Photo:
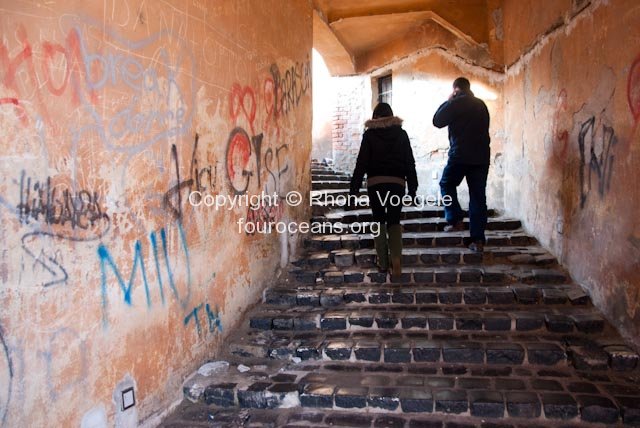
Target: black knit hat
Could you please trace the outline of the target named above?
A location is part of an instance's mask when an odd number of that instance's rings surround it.
[[[469,91],[470,89],[470,83],[468,79],[464,77],[459,77],[454,80],[452,87],[453,86],[454,88],[458,88],[464,91]]]
[[[389,117],[393,116],[393,111],[391,107],[388,103],[387,103],[382,102],[377,105],[373,111],[373,119],[381,118],[385,117]]]

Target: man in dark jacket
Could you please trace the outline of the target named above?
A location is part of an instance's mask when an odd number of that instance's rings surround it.
[[[463,220],[464,215],[457,198],[457,188],[466,176],[470,199],[469,205],[470,237],[466,242],[473,251],[482,251],[485,241],[485,231],[487,220],[486,185],[490,159],[489,115],[487,107],[483,101],[475,97],[470,88],[470,81],[461,76],[453,82],[453,91],[448,100],[439,107],[433,118],[434,127],[442,128],[448,125],[450,147],[448,163],[444,169],[440,183],[442,196],[451,196],[451,204],[445,207],[445,217],[448,223],[444,231],[464,231]]]
[[[402,241],[402,232],[400,221],[402,203],[401,199],[405,196],[405,183],[409,197],[415,198],[418,185],[414,159],[408,135],[402,128],[402,119],[394,116],[391,107],[386,103],[379,103],[373,111],[373,118],[365,123],[366,131],[364,132],[355,168],[350,185],[350,195],[357,195],[366,173],[369,201],[373,216],[373,221],[380,224],[379,235],[374,237],[378,266],[381,272],[387,272],[390,258],[392,280],[401,279]]]

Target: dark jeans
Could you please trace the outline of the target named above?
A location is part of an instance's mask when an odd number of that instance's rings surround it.
[[[464,214],[458,201],[457,192],[457,188],[465,177],[468,184],[470,200],[469,205],[470,235],[471,241],[475,242],[479,241],[485,243],[485,232],[487,221],[486,187],[489,165],[478,165],[456,164],[449,163],[445,166],[440,183],[441,192],[443,197],[447,195],[451,197],[452,201],[450,205],[445,207],[445,218],[449,224],[454,224],[463,220]]]
[[[398,184],[385,183],[372,186],[368,188],[369,203],[372,210],[373,218],[374,222],[386,223],[389,226],[400,224],[400,217],[402,206],[402,198],[405,194],[405,187]]]

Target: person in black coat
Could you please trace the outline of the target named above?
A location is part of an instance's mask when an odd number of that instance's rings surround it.
[[[367,185],[369,200],[373,215],[373,221],[379,223],[379,235],[374,237],[378,267],[381,272],[387,272],[390,266],[392,277],[400,279],[402,255],[402,231],[400,223],[400,217],[402,206],[402,199],[405,195],[405,185],[411,198],[415,197],[418,185],[414,159],[408,135],[401,127],[403,121],[394,115],[388,103],[378,103],[373,112],[373,118],[365,123],[366,127],[350,185],[350,195],[357,195],[365,173],[367,177]]]
[[[433,118],[433,125],[439,128],[448,127],[450,145],[448,162],[444,169],[440,183],[442,196],[451,196],[451,204],[445,207],[445,217],[448,223],[444,231],[464,231],[463,221],[464,215],[457,198],[457,188],[466,176],[470,199],[469,205],[470,237],[464,241],[473,251],[482,251],[485,241],[485,232],[487,220],[486,186],[490,160],[489,113],[485,103],[474,95],[470,88],[470,81],[462,76],[453,82],[453,91],[448,100],[439,107]]]

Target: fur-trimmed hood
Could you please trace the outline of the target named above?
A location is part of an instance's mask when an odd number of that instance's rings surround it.
[[[402,126],[403,121],[404,120],[396,116],[388,116],[390,117],[385,117],[374,119],[367,120],[365,123],[365,127],[368,129],[385,128],[389,128],[393,126]]]

